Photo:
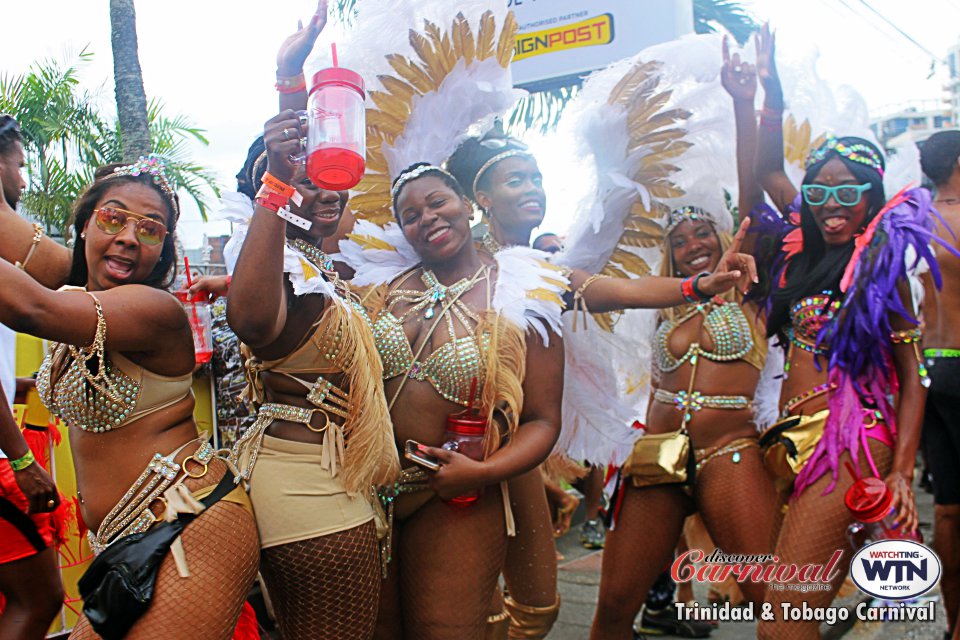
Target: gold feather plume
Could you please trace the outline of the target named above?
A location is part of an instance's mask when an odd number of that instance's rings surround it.
[[[506,69],[512,57],[518,25],[512,11],[508,13],[498,34],[494,13],[487,11],[481,16],[476,34],[463,13],[458,13],[447,30],[425,19],[422,31],[410,29],[409,40],[415,55],[411,58],[397,54],[388,55],[387,59],[395,74],[378,76],[382,89],[368,92],[374,105],[366,109],[367,139],[366,172],[351,200],[351,207],[359,217],[383,226],[392,220],[389,169],[382,150],[384,145],[393,145],[403,133],[417,99],[437,89],[462,58],[467,65],[493,57]]]
[[[651,196],[649,209],[638,196],[624,222],[624,229],[607,263],[600,273],[623,278],[649,275],[652,267],[634,250],[639,248],[660,247],[665,240],[663,222],[671,208],[662,199],[681,197],[685,192],[670,179],[680,169],[669,163],[689,148],[692,144],[684,139],[686,131],[681,124],[692,115],[683,109],[666,108],[672,91],[660,88],[659,72],[661,64],[655,61],[645,62],[637,61],[612,90],[606,102],[611,105],[619,105],[626,109],[628,134],[627,155],[632,154],[641,149],[645,152],[631,179],[645,187]],[[612,330],[616,318],[612,313],[593,314],[599,325],[608,331]]]
[[[783,124],[784,156],[786,162],[795,163],[802,168],[807,157],[812,150],[819,147],[825,140],[825,134],[820,134],[816,139],[812,139],[812,128],[808,119],[804,119],[802,123],[798,124],[793,114],[789,114]]]

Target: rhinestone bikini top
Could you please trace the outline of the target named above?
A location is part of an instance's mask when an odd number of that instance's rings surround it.
[[[478,388],[483,388],[485,376],[484,357],[490,341],[489,333],[478,335],[473,331],[481,319],[456,297],[474,285],[466,279],[448,287],[439,284],[428,271],[421,276],[427,288],[426,292],[396,288],[388,293],[385,308],[371,322],[375,342],[383,363],[383,379],[389,379],[405,374],[413,380],[429,382],[440,395],[448,400],[465,406],[469,404],[472,383],[476,378]],[[416,315],[422,311],[422,322],[433,322],[438,307],[444,308],[449,300],[457,300],[445,311],[438,311],[446,317],[436,319],[439,324],[446,323],[446,332],[450,339],[435,349],[425,358],[418,361],[403,328],[406,321],[417,319]],[[412,305],[399,317],[392,311],[397,302],[406,302]],[[454,329],[453,318],[468,331],[469,335],[458,337]]]
[[[791,342],[796,346],[808,351],[824,354],[829,346],[822,342],[817,346],[818,338],[825,327],[834,319],[842,301],[838,299],[830,303],[831,291],[825,291],[819,294],[805,297],[793,304],[790,310],[791,327],[788,331]]]
[[[176,377],[167,377],[152,373],[117,353],[108,353],[100,365],[104,370],[104,390],[91,388],[82,369],[87,367],[82,361],[72,358],[57,381],[52,384],[53,365],[65,352],[64,345],[55,344],[45,358],[37,375],[37,389],[44,406],[68,424],[85,431],[99,433],[123,427],[147,415],[173,405],[191,394],[192,374]]]
[[[700,354],[709,360],[721,362],[745,359],[754,351],[757,344],[753,336],[753,327],[742,311],[739,304],[727,302],[719,298],[715,298],[708,302],[696,305],[691,311],[674,321],[667,320],[660,323],[656,332],[656,343],[655,355],[658,367],[661,372],[671,372],[676,370],[685,362]],[[681,357],[675,357],[669,348],[670,337],[678,327],[698,314],[703,316],[703,328],[714,344],[713,351],[707,351],[697,342],[692,343]],[[760,353],[758,365],[753,362],[754,358],[748,358],[758,368],[762,368],[764,354]]]

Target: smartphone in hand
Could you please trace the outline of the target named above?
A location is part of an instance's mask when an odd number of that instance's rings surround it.
[[[414,440],[408,439],[405,443],[404,457],[418,464],[431,471],[438,471],[440,468],[440,460],[434,456],[428,454],[423,450],[425,446]]]

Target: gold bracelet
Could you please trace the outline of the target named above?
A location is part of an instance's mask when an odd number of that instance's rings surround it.
[[[21,471],[27,468],[36,462],[34,454],[29,450],[23,457],[8,460],[13,471]]]
[[[575,290],[573,297],[573,309],[574,315],[573,326],[573,330],[577,331],[577,315],[581,313],[584,317],[584,323],[586,327],[586,315],[590,312],[585,300],[583,298],[584,293],[589,286],[598,280],[604,278],[609,278],[612,276],[598,273],[590,276]]]
[[[43,226],[39,223],[33,223],[34,233],[31,243],[31,245],[25,258],[22,263],[18,261],[14,265],[19,269],[25,271],[28,263],[38,246],[43,234]]]

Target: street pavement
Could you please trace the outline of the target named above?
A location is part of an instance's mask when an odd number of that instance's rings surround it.
[[[562,604],[557,622],[547,640],[586,640],[597,601],[603,551],[588,551],[579,544],[579,525],[575,517],[575,524],[566,535],[557,540],[558,551],[565,557],[559,563],[558,581]],[[823,625],[820,632],[825,640],[834,640],[841,637],[845,640],[941,640],[947,627],[938,587],[925,595],[937,600],[936,622],[856,622],[850,627],[855,617],[851,609],[850,621],[831,627]],[[755,623],[727,622],[719,625],[709,637],[713,640],[731,640],[755,637]],[[929,544],[932,539],[933,507],[932,495],[918,489],[917,497],[923,538]],[[852,586],[842,591],[847,593],[838,603],[851,608],[868,597]],[[701,604],[707,604],[707,586],[694,583],[694,595]]]

